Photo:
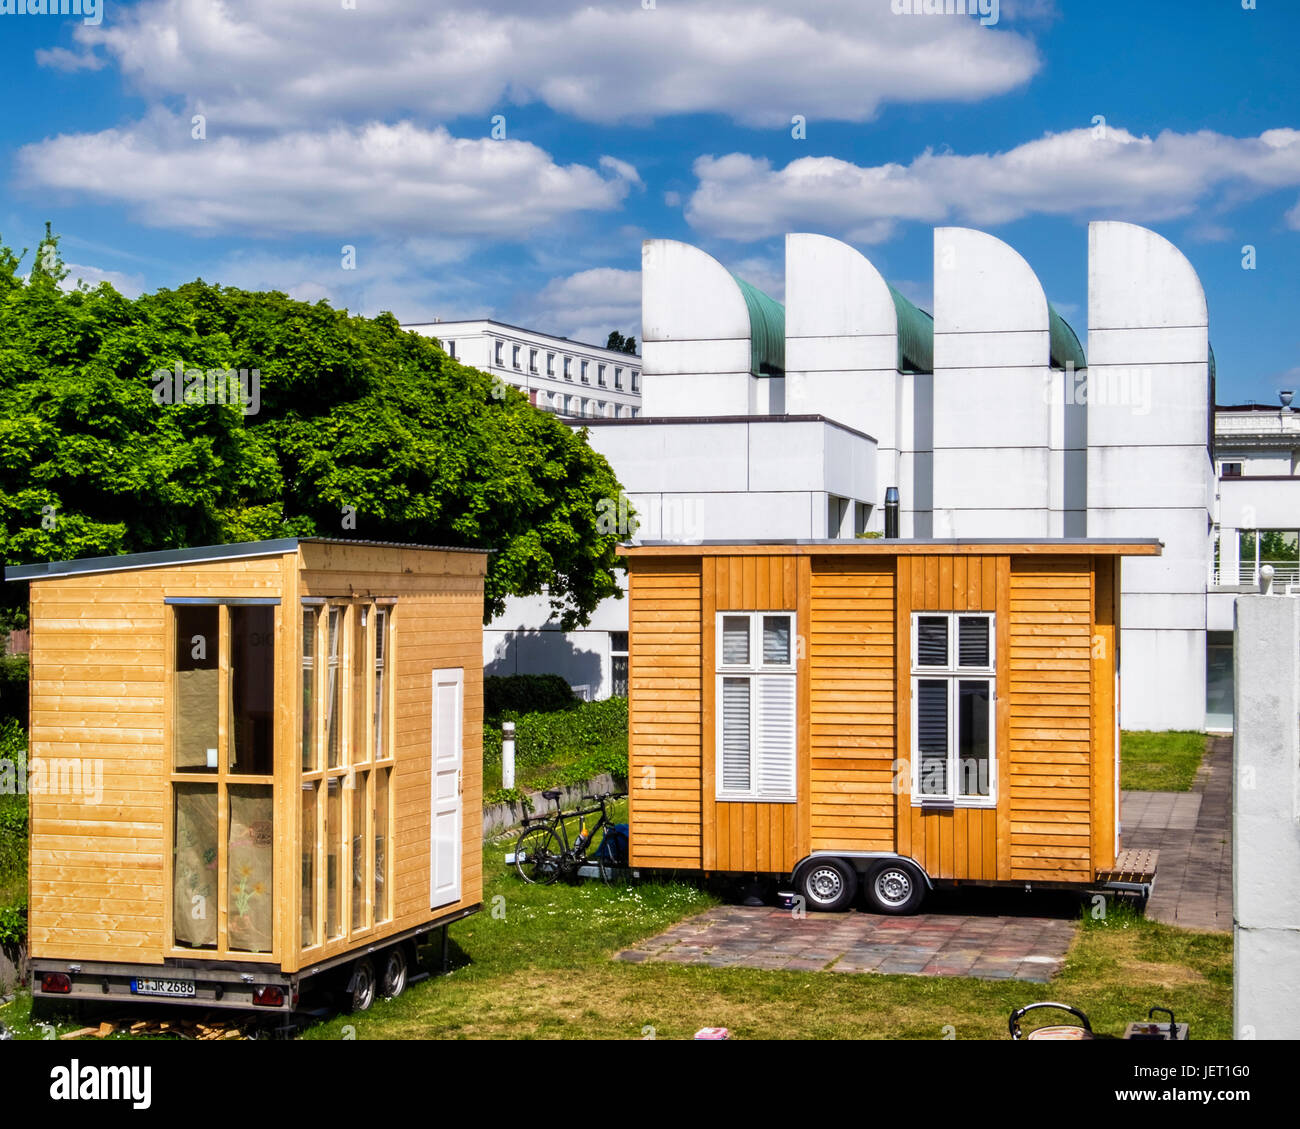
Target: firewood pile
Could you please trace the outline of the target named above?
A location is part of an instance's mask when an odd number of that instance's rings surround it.
[[[122,1021],[115,1023],[105,1021],[94,1027],[86,1027],[60,1035],[61,1040],[70,1040],[88,1037],[104,1038],[116,1034],[151,1037],[168,1036],[184,1039],[206,1041],[229,1040],[251,1038],[251,1026],[229,1018],[213,1019],[188,1019]]]

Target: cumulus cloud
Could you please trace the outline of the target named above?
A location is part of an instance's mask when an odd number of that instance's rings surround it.
[[[127,298],[135,298],[144,292],[144,280],[140,275],[104,269],[93,266],[71,263],[65,263],[68,273],[60,284],[61,289],[68,291],[74,290],[82,283],[92,288],[105,281]]]
[[[530,324],[578,340],[603,345],[611,329],[633,336],[640,342],[641,294],[640,271],[609,268],[595,268],[551,279],[538,293],[534,308],[528,313]]]
[[[1032,214],[1157,221],[1189,216],[1210,202],[1242,199],[1279,188],[1300,185],[1300,129],[1274,129],[1255,137],[1236,138],[1211,131],[1191,133],[1163,132],[1153,138],[1114,128],[1082,129],[1047,135],[998,154],[961,155],[927,150],[906,165],[860,166],[835,157],[805,157],[776,169],[770,161],[739,153],[698,158],[693,168],[699,182],[687,205],[686,219],[698,230],[717,237],[750,241],[804,228],[840,234],[856,242],[875,243],[889,237],[898,221],[1000,225]],[[1300,227],[1299,204],[1287,217],[1292,227]]]
[[[859,0],[698,0],[645,7],[634,2],[596,5],[587,0],[439,0],[365,0],[352,9],[311,0],[149,0],[114,12],[113,22],[73,32],[83,52],[109,56],[140,91],[156,98],[179,98],[229,125],[266,127],[423,114],[445,119],[478,114],[493,114],[508,104],[540,103],[583,120],[607,123],[681,114],[720,113],[751,125],[788,126],[792,115],[850,121],[869,120],[883,103],[973,101],[1015,90],[1034,76],[1042,62],[1032,40],[1003,26],[985,28],[965,17],[916,18],[895,16],[887,2],[864,4]],[[41,60],[55,67],[70,60],[47,53]]]
[[[62,135],[23,147],[16,156],[21,175],[28,184],[67,191],[81,199],[127,205],[142,223],[197,232],[316,233],[343,240],[368,232],[424,234],[447,238],[479,236],[513,239],[579,211],[616,209],[637,171],[619,160],[609,176],[580,164],[558,166],[545,151],[526,141],[458,138],[442,127],[427,129],[408,122],[292,132],[264,137],[210,136],[208,140],[191,141],[189,120],[158,113],[135,126],[86,134]]]

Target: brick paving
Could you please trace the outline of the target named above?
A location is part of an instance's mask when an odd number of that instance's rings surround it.
[[[660,961],[722,967],[966,977],[1046,982],[1061,968],[1076,926],[1069,918],[936,913],[891,917],[853,911],[833,914],[811,913],[797,919],[789,910],[766,907],[722,906],[701,913],[615,957],[631,962]]]
[[[1122,839],[1124,847],[1160,849],[1157,879],[1145,911],[1150,918],[1189,929],[1227,931],[1232,929],[1232,862],[1231,843],[1233,744],[1231,736],[1211,737],[1209,749],[1199,769],[1191,793],[1123,792],[1121,809]]]

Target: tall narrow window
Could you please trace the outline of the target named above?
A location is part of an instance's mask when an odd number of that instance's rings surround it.
[[[616,697],[628,697],[629,667],[628,632],[610,632],[610,638],[612,695]]]
[[[789,612],[728,612],[717,615],[717,677],[716,796],[720,800],[794,801],[796,790],[796,710],[795,615]]]
[[[316,720],[315,697],[315,665],[314,660],[319,613],[315,607],[303,607],[302,612],[302,657],[301,666],[302,688],[302,767],[305,772],[312,772],[317,766],[315,759],[315,724]]]
[[[390,781],[392,769],[380,768],[375,773],[374,832],[374,915],[376,923],[386,922],[391,917],[388,878],[389,833]]]
[[[301,914],[301,946],[305,949],[314,946],[317,942],[316,926],[315,867],[318,839],[317,816],[318,781],[305,781],[301,787]]]
[[[170,598],[173,636],[173,717],[171,758],[176,776],[172,785],[172,944],[179,949],[204,949],[224,953],[268,954],[274,951],[275,837],[273,832],[276,609],[271,602],[236,600],[195,605],[180,597]]]
[[[388,614],[386,609],[377,608],[375,612],[375,676],[374,721],[374,755],[376,760],[382,760],[389,755],[386,745],[387,724],[388,720],[386,706],[385,665],[387,641]]]
[[[326,782],[323,835],[325,852],[325,936],[327,940],[333,940],[343,935],[341,904],[342,788],[341,777],[331,777]]]
[[[996,766],[993,737],[994,669],[994,617],[987,613],[923,613],[912,616],[912,690],[913,766],[912,795],[915,803],[953,803],[965,806],[990,805],[996,801]]]
[[[341,761],[342,739],[341,704],[342,695],[340,661],[342,638],[343,609],[332,605],[328,610],[326,689],[324,705],[326,734],[327,762],[329,768],[339,767]]]

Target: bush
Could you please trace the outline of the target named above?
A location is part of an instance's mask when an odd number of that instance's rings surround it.
[[[570,709],[560,712],[522,714],[516,717],[516,743],[515,762],[517,767],[537,767],[576,760],[584,754],[600,747],[622,749],[625,765],[627,736],[627,699],[612,698],[604,701],[575,703]],[[485,725],[483,740],[484,763],[500,764],[502,753],[500,725]]]
[[[484,680],[484,703],[485,717],[491,723],[505,719],[517,720],[520,715],[531,713],[546,713],[568,710],[579,704],[568,683],[559,675],[515,675],[511,676],[487,676]]]
[[[7,719],[16,719],[20,727],[27,725],[28,704],[29,659],[27,655],[0,655],[0,721]]]
[[[0,940],[14,940],[10,935],[22,922],[25,934],[28,845],[29,824],[27,794],[0,791]],[[13,718],[0,721],[0,760],[9,762],[0,767],[0,788],[16,788],[19,780],[25,776],[26,746],[25,733]]]

